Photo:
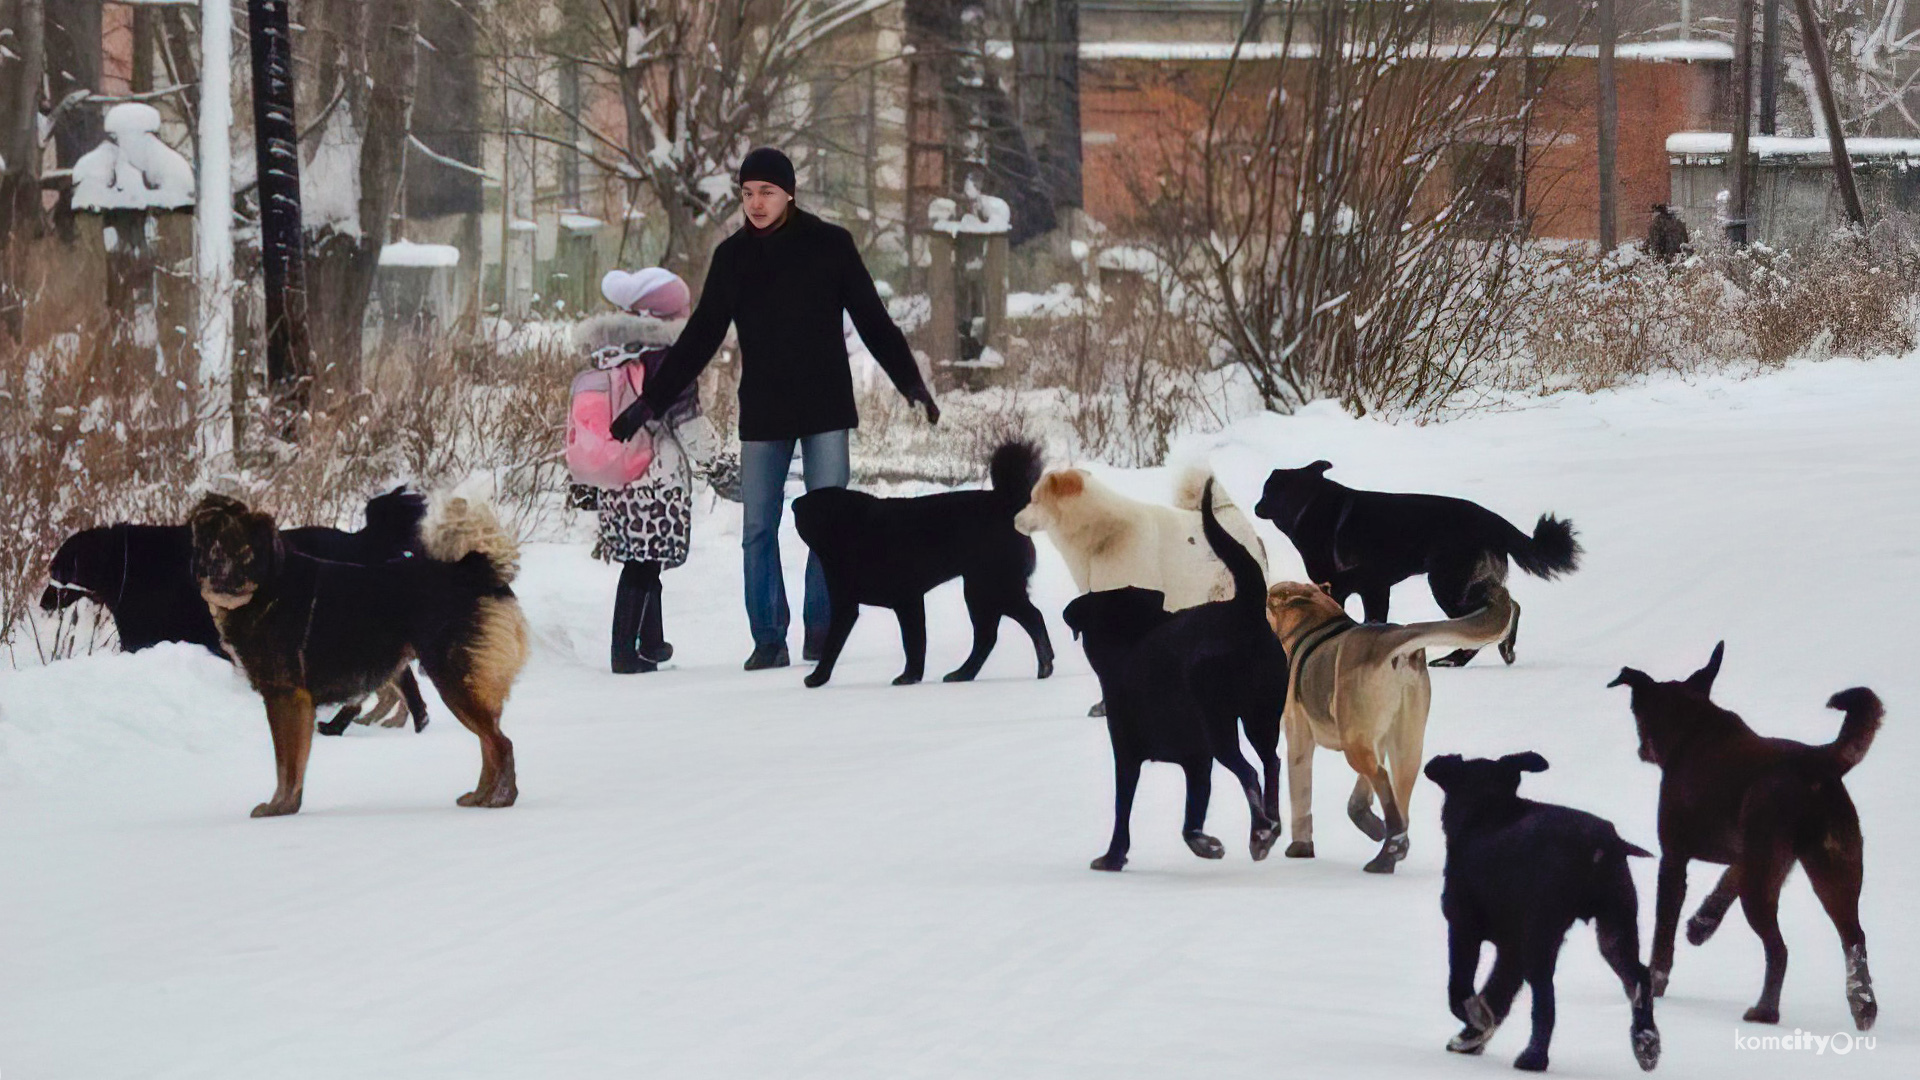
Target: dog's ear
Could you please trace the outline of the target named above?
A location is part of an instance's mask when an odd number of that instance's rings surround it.
[[[1047,481],[1051,495],[1056,498],[1067,498],[1080,495],[1084,488],[1084,482],[1080,473],[1073,470],[1063,470],[1048,474]]]
[[[1463,762],[1463,758],[1458,754],[1438,755],[1428,762],[1423,771],[1425,776],[1431,781],[1444,788],[1449,784]]]
[[[1322,476],[1333,467],[1332,463],[1326,460],[1322,459],[1316,461],[1306,467],[1301,471],[1313,473],[1317,475]]]
[[[267,573],[277,575],[281,568],[284,557],[284,547],[274,518],[266,512],[251,512],[246,515],[245,522],[249,543],[260,559]]]
[[[1724,653],[1724,641],[1717,643],[1707,664],[1686,679],[1684,684],[1704,695],[1709,693],[1720,669]]]
[[[1062,620],[1069,628],[1075,640],[1080,639],[1082,632],[1082,624],[1085,618],[1086,600],[1090,593],[1081,595],[1067,605],[1062,612]]]
[[[1651,685],[1653,681],[1646,673],[1630,667],[1623,667],[1615,678],[1607,684],[1608,688],[1626,685],[1635,690],[1642,689]]]
[[[1499,761],[1520,773],[1536,773],[1546,771],[1549,766],[1545,758],[1537,752],[1527,751],[1503,756]]]

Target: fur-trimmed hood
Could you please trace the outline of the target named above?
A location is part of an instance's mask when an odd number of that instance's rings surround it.
[[[573,328],[572,339],[576,347],[587,350],[636,342],[655,347],[669,346],[675,342],[686,325],[686,319],[670,320],[624,312],[607,312],[584,319]]]

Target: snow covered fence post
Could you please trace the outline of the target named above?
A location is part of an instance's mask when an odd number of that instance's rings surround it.
[[[196,265],[199,290],[198,326],[199,338],[198,386],[203,395],[202,407],[213,409],[202,437],[204,450],[213,455],[237,446],[237,430],[221,421],[231,395],[218,392],[231,387],[232,365],[233,274],[230,75],[232,22],[229,0],[202,0],[201,57],[202,76],[199,96],[196,237]]]

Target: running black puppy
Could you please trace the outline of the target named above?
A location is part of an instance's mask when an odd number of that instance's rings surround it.
[[[1544,771],[1549,765],[1541,755],[1528,751],[1493,760],[1444,755],[1427,762],[1424,774],[1446,792],[1441,822],[1447,845],[1442,904],[1449,929],[1449,1006],[1466,1027],[1447,1044],[1450,1051],[1478,1055],[1504,1020],[1523,979],[1532,992],[1532,1037],[1514,1067],[1530,1071],[1545,1070],[1555,1018],[1554,970],[1565,935],[1576,920],[1593,920],[1601,953],[1623,983],[1632,1010],[1631,1033],[1633,1053],[1643,1071],[1655,1068],[1660,1050],[1649,970],[1639,959],[1636,892],[1626,859],[1652,854],[1620,838],[1611,822],[1575,809],[1519,798],[1517,789],[1522,773]],[[1474,983],[1482,947],[1488,941],[1496,947],[1495,962],[1484,988],[1475,994]]]
[[[1008,441],[994,451],[989,466],[990,490],[949,492],[914,498],[887,499],[841,488],[818,489],[794,500],[795,528],[822,563],[831,606],[831,621],[819,663],[804,681],[809,688],[826,684],[864,603],[892,609],[899,620],[907,666],[894,685],[918,683],[924,675],[926,640],[924,595],[934,587],[960,576],[974,632],[973,649],[963,665],[943,677],[949,682],[973,680],[995,646],[1000,618],[1009,616],[1031,636],[1038,660],[1038,678],[1052,674],[1054,654],[1042,616],[1028,598],[1028,581],[1036,565],[1033,541],[1013,528],[1013,517],[1026,506],[1042,469],[1039,452],[1032,442]]]
[[[1576,569],[1581,550],[1570,522],[1543,513],[1531,538],[1498,515],[1468,500],[1436,495],[1371,492],[1349,489],[1325,477],[1332,463],[1322,460],[1300,469],[1274,469],[1254,512],[1277,526],[1294,544],[1313,583],[1325,583],[1338,603],[1358,592],[1367,622],[1387,622],[1391,586],[1413,575],[1427,573],[1434,598],[1450,619],[1465,616],[1486,604],[1475,582],[1486,578],[1505,583],[1509,556],[1527,573],[1549,580]],[[1461,649],[1433,661],[1431,666],[1463,666],[1479,650]],[[1506,663],[1514,662],[1519,610],[1516,604],[1513,626],[1499,650]]]
[[[273,798],[253,809],[255,818],[295,813],[301,805],[316,704],[357,700],[393,679],[416,658],[448,707],[481,741],[483,764],[477,788],[458,799],[462,806],[509,807],[518,797],[512,745],[499,728],[503,704],[528,653],[528,627],[508,583],[517,553],[517,544],[500,529],[489,508],[454,499],[425,531],[422,556],[364,566],[314,559],[285,545],[271,517],[224,496],[208,495],[190,516],[195,576],[229,653],[264,700],[276,756],[277,784]]]
[[[1749,1023],[1776,1023],[1788,954],[1778,921],[1779,892],[1796,862],[1800,865],[1840,936],[1846,963],[1846,997],[1858,1030],[1871,1029],[1878,1014],[1858,908],[1863,872],[1863,840],[1859,818],[1843,778],[1865,758],[1885,715],[1883,704],[1872,690],[1858,686],[1832,695],[1826,705],[1845,714],[1836,738],[1823,746],[1758,735],[1737,715],[1709,699],[1725,651],[1721,642],[1703,667],[1684,680],[1662,682],[1627,667],[1608,686],[1628,685],[1640,743],[1639,757],[1662,770],[1658,812],[1661,853],[1650,965],[1656,994],[1664,993],[1673,961],[1675,936],[1685,894],[1688,861],[1696,859],[1729,867],[1687,926],[1688,941],[1699,946],[1711,937],[1736,898],[1763,945],[1766,969],[1760,999],[1743,1017]]]
[[[122,524],[80,530],[66,539],[56,553],[49,568],[50,583],[39,601],[44,611],[63,610],[82,598],[102,605],[113,618],[122,651],[133,652],[170,640],[200,645],[226,660],[220,638],[192,570],[192,540],[189,526]],[[419,528],[427,509],[425,497],[402,486],[367,501],[365,526],[354,532],[319,526],[283,530],[282,541],[293,549],[322,559],[366,565],[401,557],[419,549]],[[417,731],[425,727],[428,719],[424,701],[410,669],[397,678],[397,695],[405,700]],[[356,702],[319,727],[323,734],[338,735],[361,714]],[[394,689],[382,688],[383,699]]]
[[[1082,594],[1063,613],[1100,680],[1115,765],[1115,818],[1109,850],[1090,864],[1095,870],[1118,871],[1125,866],[1130,845],[1130,812],[1143,761],[1178,763],[1186,773],[1188,793],[1182,834],[1192,852],[1204,858],[1223,858],[1224,846],[1203,831],[1210,796],[1212,762],[1224,764],[1240,782],[1251,812],[1250,851],[1255,861],[1263,859],[1279,836],[1279,713],[1285,699],[1287,667],[1283,649],[1265,619],[1266,582],[1255,559],[1222,529],[1212,511],[1212,482],[1202,496],[1202,524],[1209,544],[1233,573],[1236,588],[1233,598],[1166,613],[1161,592],[1130,587]],[[1240,753],[1240,721],[1264,766],[1264,782]]]

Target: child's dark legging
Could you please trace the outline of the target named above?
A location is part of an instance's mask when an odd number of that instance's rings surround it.
[[[614,608],[611,663],[615,673],[651,672],[657,664],[671,658],[672,648],[664,639],[662,608],[661,563],[657,560],[634,560],[625,563],[618,586]]]

